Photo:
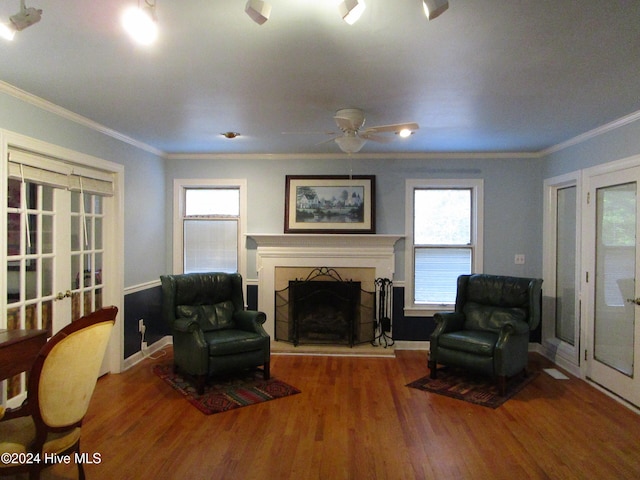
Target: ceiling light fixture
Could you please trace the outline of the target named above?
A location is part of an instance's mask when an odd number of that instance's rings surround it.
[[[360,17],[365,10],[366,6],[363,0],[342,0],[338,6],[339,12],[344,21],[350,25],[353,25]]]
[[[346,132],[344,136],[335,137],[335,141],[343,152],[350,154],[359,152],[366,142],[366,139],[359,137],[353,132]]]
[[[424,12],[428,19],[428,20],[432,20],[436,18],[445,11],[447,10],[449,5],[447,0],[423,0]]]
[[[413,131],[407,128],[405,128],[397,132],[398,135],[403,138],[407,138],[408,137],[414,133]]]
[[[30,26],[40,21],[41,19],[42,9],[38,9],[31,7],[27,8],[25,4],[25,0],[21,0],[20,5],[20,11],[9,18],[9,22],[7,23],[0,24],[0,36],[8,40],[13,40],[16,32],[21,31]]]
[[[265,1],[259,0],[248,0],[245,7],[245,11],[250,18],[255,22],[260,25],[264,24],[269,18],[271,11],[271,5]]]
[[[138,6],[130,6],[124,11],[121,19],[123,27],[128,34],[137,42],[142,45],[150,45],[157,39],[158,33],[158,28],[156,12],[156,1],[144,0],[144,6],[140,7],[140,1],[138,1]]]
[[[231,131],[226,132],[220,134],[228,139],[233,139],[241,135],[240,133]]]

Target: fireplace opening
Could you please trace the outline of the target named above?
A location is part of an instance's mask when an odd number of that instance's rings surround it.
[[[275,339],[296,344],[339,344],[352,346],[356,344],[373,341],[374,335],[374,293],[362,290],[361,283],[349,280],[343,280],[335,270],[325,267],[316,269],[305,279],[290,280],[287,288],[276,292],[276,308]]]

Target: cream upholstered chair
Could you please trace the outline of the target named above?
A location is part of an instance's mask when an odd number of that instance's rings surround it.
[[[8,475],[28,471],[30,478],[38,478],[42,469],[48,466],[45,462],[46,455],[71,456],[71,461],[77,460],[80,453],[80,441],[81,425],[93,393],[118,309],[114,307],[106,307],[81,318],[67,326],[51,338],[39,353],[31,369],[28,382],[27,401],[17,409],[0,412],[3,417],[0,421],[0,454],[11,453],[18,454],[15,459],[25,458],[24,454],[33,454],[32,458],[40,460],[29,464],[24,462],[6,463],[6,455],[0,463],[0,475]],[[79,479],[85,479],[82,462],[77,461]]]

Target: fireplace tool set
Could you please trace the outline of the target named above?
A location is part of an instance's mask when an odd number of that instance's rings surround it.
[[[392,300],[392,281],[387,278],[377,278],[375,282],[377,297],[377,317],[374,326],[374,338],[371,343],[375,346],[382,345],[386,348],[393,345],[394,341],[390,334],[391,330]]]

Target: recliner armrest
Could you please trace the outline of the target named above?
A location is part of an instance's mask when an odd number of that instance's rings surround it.
[[[501,333],[505,333],[518,335],[529,334],[530,329],[529,328],[529,324],[521,320],[517,319],[511,319],[503,324],[501,329]]]
[[[242,310],[234,312],[233,319],[237,327],[242,330],[259,333],[267,335],[262,325],[266,322],[266,316],[264,312],[252,310]]]
[[[200,329],[200,326],[196,320],[192,318],[177,318],[172,324],[173,330],[180,332],[189,333],[194,332]]]
[[[434,314],[434,319],[437,324],[432,336],[436,337],[442,334],[455,331],[462,330],[464,325],[465,315],[458,312],[439,312]]]

